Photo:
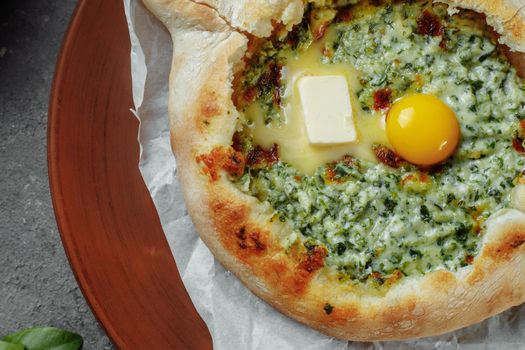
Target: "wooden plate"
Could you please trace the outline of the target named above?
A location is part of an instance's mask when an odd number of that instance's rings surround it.
[[[130,112],[132,106],[130,68],[130,45],[122,0],[81,0],[78,4],[63,45],[57,68],[50,105],[48,133],[48,156],[50,183],[56,217],[64,246],[79,284],[94,313],[116,346],[123,349],[211,349],[211,340],[207,328],[195,310],[182,283],[159,221],[155,208],[138,169],[139,149],[137,141],[138,123]]]

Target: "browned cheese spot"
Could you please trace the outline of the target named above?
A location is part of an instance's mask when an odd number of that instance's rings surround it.
[[[232,149],[232,148],[218,147],[214,148],[210,153],[197,156],[196,161],[204,165],[203,172],[208,175],[212,181],[217,181],[219,178],[219,171],[224,170],[231,176],[239,177],[244,173],[245,161],[243,154]]]
[[[257,253],[259,253],[266,250],[266,244],[262,241],[260,233],[257,231],[247,232],[246,226],[242,226],[236,233],[239,248],[243,250],[248,250]]]
[[[390,167],[395,168],[399,168],[406,161],[392,150],[385,146],[379,145],[375,145],[373,149],[377,159],[384,164]]]
[[[262,147],[258,145],[253,148],[248,154],[246,158],[246,162],[248,166],[253,167],[265,167],[270,166],[274,164],[279,161],[279,148],[277,144],[273,144],[270,149],[266,150],[262,148]]]

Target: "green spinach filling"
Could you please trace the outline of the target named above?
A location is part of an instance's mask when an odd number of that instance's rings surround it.
[[[444,5],[435,5],[427,1],[412,1],[375,6],[367,4],[349,5],[350,19],[329,24],[334,34],[326,43],[329,52],[323,57],[323,64],[349,63],[360,71],[361,90],[356,92],[363,111],[374,109],[374,92],[389,88],[394,99],[416,91],[438,96],[455,111],[461,125],[462,139],[456,154],[438,169],[422,170],[407,163],[396,169],[383,164],[348,158],[320,167],[314,175],[305,175],[281,161],[269,166],[248,167],[246,173],[235,182],[241,190],[271,204],[280,220],[289,224],[293,228],[290,244],[295,240],[326,246],[329,253],[325,264],[339,270],[341,279],[367,283],[382,284],[390,275],[417,275],[440,269],[455,271],[469,264],[479,252],[487,218],[509,205],[510,192],[518,175],[525,167],[525,157],[513,148],[513,140],[523,139],[519,121],[525,118],[525,86],[505,57],[486,28],[465,18],[469,14],[449,16]],[[312,41],[308,23],[301,23],[296,29],[298,41],[283,39],[267,43],[268,49],[261,57],[262,64],[253,66],[246,72],[247,80],[260,81],[261,69],[269,58],[285,65],[280,54],[283,50],[296,50]],[[265,104],[269,122],[279,117],[279,107],[272,98],[275,87],[270,87],[258,95],[255,102]],[[436,33],[422,33],[420,17],[426,12],[439,19],[440,31]]]

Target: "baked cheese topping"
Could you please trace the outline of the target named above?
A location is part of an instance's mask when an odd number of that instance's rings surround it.
[[[242,149],[248,156],[256,148],[279,150],[280,161],[265,165],[249,163],[244,176],[234,180],[240,189],[271,205],[280,220],[289,224],[293,231],[284,244],[322,245],[328,249],[327,266],[337,271],[341,280],[371,286],[389,285],[403,276],[418,275],[441,269],[456,271],[469,265],[479,252],[487,218],[509,205],[511,189],[525,167],[522,122],[525,117],[525,86],[495,43],[490,31],[473,15],[467,12],[449,16],[445,5],[434,5],[427,1],[385,3],[377,6],[364,3],[342,7],[310,7],[303,22],[288,34],[278,33],[255,52],[237,88],[246,91],[236,103],[244,118],[237,138],[242,138]],[[404,161],[392,151],[385,130],[385,116],[393,101],[417,93],[434,96],[451,108],[459,121],[461,140],[454,156],[438,167],[422,168]],[[341,75],[347,80],[358,142],[320,147],[309,143],[296,82],[303,76]]]

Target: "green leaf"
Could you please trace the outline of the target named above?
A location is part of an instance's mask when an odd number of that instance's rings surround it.
[[[13,343],[23,345],[26,350],[77,350],[81,349],[83,342],[82,337],[74,333],[56,328],[50,327],[44,327],[42,328],[32,328],[24,330],[6,336],[1,340]]]
[[[0,350],[24,350],[24,348],[22,345],[18,344],[11,343],[3,341],[0,340]]]

